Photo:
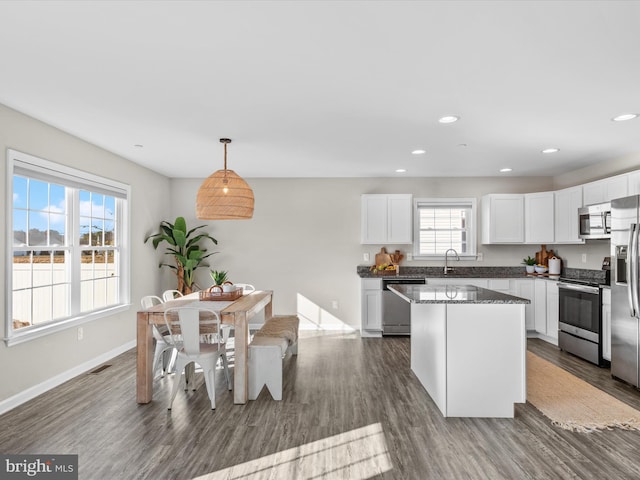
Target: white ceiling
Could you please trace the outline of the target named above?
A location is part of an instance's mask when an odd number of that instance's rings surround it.
[[[170,177],[204,177],[223,166],[220,137],[230,137],[229,167],[244,177],[396,177],[395,168],[407,168],[406,176],[495,176],[501,167],[513,167],[512,175],[554,175],[640,151],[640,119],[617,123],[609,120],[617,114],[640,111],[640,2],[634,1],[469,1],[363,1],[233,1],[26,2],[2,1],[0,7],[0,102]],[[442,125],[436,120],[447,113],[462,117],[456,124]],[[539,152],[546,147],[559,147],[561,152],[546,156]],[[427,155],[410,155],[416,148],[425,148]]]

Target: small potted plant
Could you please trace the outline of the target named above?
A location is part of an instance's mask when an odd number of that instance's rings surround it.
[[[536,262],[534,258],[533,258],[529,256],[523,260],[522,264],[524,264],[526,269],[526,273],[530,274],[534,273],[535,267]]]

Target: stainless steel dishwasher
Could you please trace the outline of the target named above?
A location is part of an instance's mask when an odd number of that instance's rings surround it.
[[[402,279],[394,278],[392,279],[382,279],[382,319],[383,335],[410,335],[411,329],[410,303],[400,297],[388,289],[389,285],[398,284],[425,284],[425,278],[407,279]]]

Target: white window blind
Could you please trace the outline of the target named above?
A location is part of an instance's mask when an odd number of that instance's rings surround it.
[[[476,199],[417,199],[415,203],[416,211],[416,221],[415,256],[443,256],[448,249],[454,249],[460,255],[475,255],[475,209]]]

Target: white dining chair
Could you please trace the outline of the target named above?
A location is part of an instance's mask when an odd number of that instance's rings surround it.
[[[219,359],[221,359],[229,391],[232,388],[229,373],[225,344],[220,333],[220,318],[217,312],[210,309],[194,307],[177,307],[168,309],[164,313],[165,323],[170,334],[170,340],[177,350],[176,367],[176,374],[168,407],[170,411],[182,379],[182,373],[189,364],[194,363],[200,365],[203,371],[207,392],[210,399],[212,411],[216,408],[215,397],[215,371]],[[214,329],[216,341],[211,343],[201,343],[201,333],[200,328],[204,325]],[[178,336],[176,326],[180,325]],[[201,321],[201,314],[205,317]]]
[[[180,291],[176,290],[167,290],[163,292],[162,298],[164,302],[170,301],[183,296],[183,295]]]
[[[163,335],[156,324],[152,324],[152,333],[155,340],[156,344],[152,366],[153,375],[162,362],[161,376],[163,377],[167,371],[170,371],[175,358],[175,350],[172,344],[169,343],[167,336]],[[153,295],[142,297],[141,302],[141,306],[143,310],[147,310],[158,304],[164,303],[160,297]]]

